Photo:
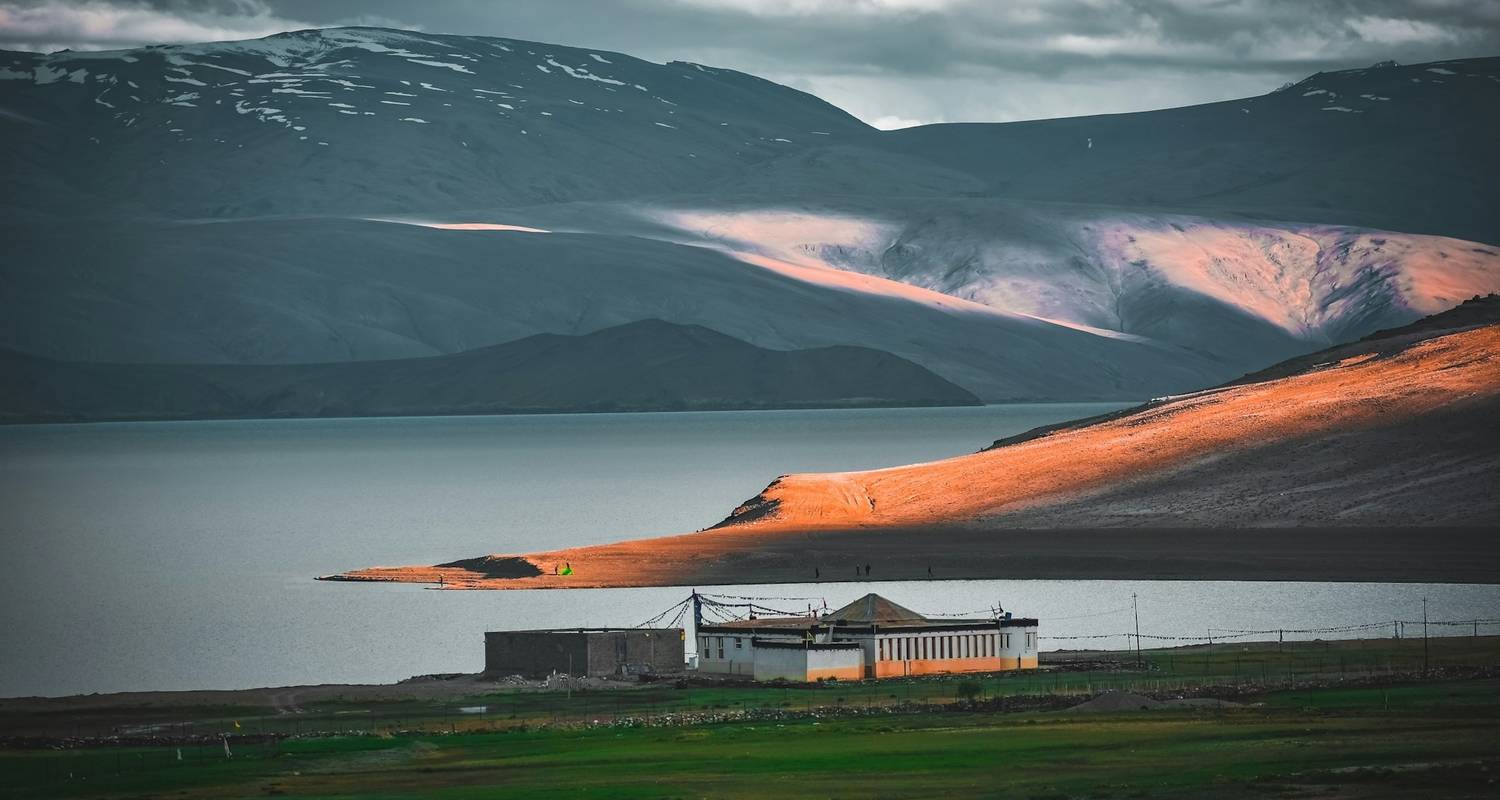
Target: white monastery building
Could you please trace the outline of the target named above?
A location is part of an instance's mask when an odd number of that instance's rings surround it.
[[[1015,618],[1008,613],[987,619],[930,619],[873,593],[821,616],[764,618],[696,625],[698,667],[700,672],[747,676],[757,680],[815,681],[829,679],[852,680],[949,673],[989,672],[1037,668],[1037,619]]]

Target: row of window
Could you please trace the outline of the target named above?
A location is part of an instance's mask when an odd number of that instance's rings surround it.
[[[977,658],[997,656],[997,644],[1004,649],[1010,647],[1010,633],[998,634],[959,634],[887,639],[881,638],[878,643],[878,659],[882,661]]]
[[[976,658],[993,657],[998,655],[997,647],[1008,650],[1011,646],[1011,633],[959,634],[902,638],[882,638],[878,640],[878,661]],[[716,636],[699,638],[699,653],[702,658],[725,659],[726,640],[732,639],[732,649],[743,650],[743,638]],[[1024,644],[1027,651],[1036,650],[1036,632],[1026,632]]]
[[[717,636],[719,637],[699,637],[699,652],[701,658],[715,658],[714,653],[717,652],[717,659],[721,660],[725,659],[725,641],[731,637]],[[739,650],[743,648],[743,637],[732,637],[734,650]]]
[[[898,660],[956,659],[994,657],[998,655],[997,648],[1011,649],[1012,633],[995,634],[960,634],[887,639],[879,640],[878,659],[883,661]],[[1034,651],[1036,647],[1036,632],[1025,632],[1025,650]]]

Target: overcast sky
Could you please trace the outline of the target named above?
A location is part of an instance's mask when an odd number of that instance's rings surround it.
[[[117,48],[144,44],[259,37],[286,30],[345,24],[374,24],[433,32],[494,35],[623,52],[653,61],[684,60],[734,68],[812,92],[883,128],[942,121],[998,121],[1142,110],[1259,94],[1316,71],[1363,66],[1390,58],[1405,63],[1500,54],[1500,0],[424,0],[0,0],[0,48],[33,50]]]

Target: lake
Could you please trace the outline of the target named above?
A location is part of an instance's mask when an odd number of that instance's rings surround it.
[[[498,628],[638,624],[683,598],[687,588],[502,592],[431,591],[419,586],[314,582],[314,576],[362,566],[429,563],[482,554],[588,544],[705,528],[784,472],[874,468],[962,454],[1035,426],[1111,411],[1120,404],[1023,404],[966,408],[150,423],[0,427],[0,560],[9,570],[0,598],[0,696],[352,682],[385,682],[424,673],[476,671],[482,666],[482,632]],[[1500,586],[1087,581],[971,581],[724,587],[727,594],[802,598],[779,605],[841,604],[873,589],[925,613],[958,613],[1001,603],[1018,613],[1043,617],[1043,636],[1115,634],[1128,630],[1130,594],[1139,594],[1143,633],[1202,635],[1207,628],[1299,628],[1418,618],[1425,594],[1435,620],[1496,616]],[[1123,639],[1088,642],[1125,646]]]

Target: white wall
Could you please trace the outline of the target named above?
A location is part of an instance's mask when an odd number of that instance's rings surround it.
[[[804,649],[780,648],[757,648],[755,652],[754,669],[754,680],[759,681],[768,681],[780,679],[791,681],[806,681],[807,671],[808,651]]]
[[[1038,653],[1037,642],[1038,627],[1034,626],[1029,627],[1005,627],[1000,629],[1001,637],[1000,658],[1009,665],[1013,665],[1018,658],[1026,660],[1036,659]]]
[[[705,633],[698,636],[699,671],[713,673],[751,676],[754,670],[754,653],[750,636],[747,632],[740,634]]]
[[[793,681],[807,681],[809,674],[830,670],[853,670],[857,673],[862,673],[864,663],[863,650],[856,648],[782,648],[764,647],[755,649],[754,679],[758,681],[784,680]]]

